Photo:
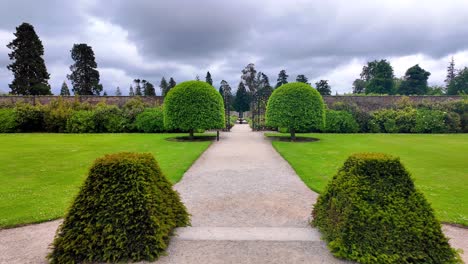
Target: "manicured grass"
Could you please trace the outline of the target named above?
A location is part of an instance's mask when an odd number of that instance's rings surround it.
[[[468,134],[372,134],[308,134],[300,136],[315,137],[321,141],[307,143],[273,142],[275,148],[291,165],[306,184],[313,190],[321,192],[331,178],[343,164],[345,160],[350,154],[360,152],[381,152],[399,156],[404,164],[411,173],[417,187],[422,190],[434,209],[439,220],[468,226]]]
[[[183,174],[212,142],[177,142],[164,140],[169,137],[181,136],[177,134],[0,134],[0,227],[6,227],[49,220],[61,217],[78,191],[86,176],[88,169],[96,158],[109,153],[124,152],[148,152],[154,155],[165,175],[174,183],[180,180]]]

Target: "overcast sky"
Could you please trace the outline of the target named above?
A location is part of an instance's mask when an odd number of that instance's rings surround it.
[[[255,63],[257,70],[266,73],[274,86],[279,71],[285,68],[293,82],[298,74],[305,74],[313,84],[321,79],[328,79],[333,91],[340,93],[351,92],[352,82],[359,77],[362,67],[367,61],[377,59],[389,59],[398,78],[405,74],[406,69],[416,64],[431,72],[429,83],[442,85],[450,57],[454,56],[457,69],[468,65],[468,0],[367,0],[343,1],[299,0],[243,0],[229,1],[209,0],[187,1],[115,0],[109,1],[87,0],[62,1],[58,0],[1,0],[0,5],[0,92],[8,92],[12,74],[5,68],[9,64],[7,44],[14,38],[15,27],[24,22],[33,24],[45,47],[45,61],[51,77],[50,82],[53,93],[58,93],[72,63],[70,51],[74,43],[86,43],[93,47],[104,88],[111,95],[119,85],[125,95],[134,78],[146,79],[157,86],[162,76],[175,78],[177,82],[194,79],[198,74],[203,81],[207,71],[212,73],[215,88],[225,78],[235,90],[239,82],[241,71],[249,62]]]

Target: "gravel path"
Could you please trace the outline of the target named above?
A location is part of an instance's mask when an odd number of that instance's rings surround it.
[[[175,186],[192,216],[192,227],[179,229],[168,249],[168,255],[161,258],[157,263],[328,263],[347,263],[331,256],[324,243],[320,241],[318,232],[308,225],[313,204],[318,195],[306,187],[289,165],[273,148],[270,142],[264,139],[263,133],[252,133],[247,125],[236,125],[230,133],[222,133],[221,141],[214,143],[194,164],[185,174],[182,180]],[[46,263],[44,258],[60,220],[46,223],[5,230],[0,230],[0,263]],[[468,263],[468,229],[444,226],[444,232],[449,236],[454,247],[465,249],[464,260]]]

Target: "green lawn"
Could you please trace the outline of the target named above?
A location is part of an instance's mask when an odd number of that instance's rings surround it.
[[[0,134],[0,227],[6,227],[49,220],[61,217],[77,192],[84,179],[90,166],[95,159],[105,154],[125,151],[136,152],[149,152],[154,155],[166,176],[173,182],[179,181],[183,174],[210,144],[210,142],[180,142],[166,141],[164,138],[178,136],[175,134]]]
[[[399,156],[404,164],[411,173],[417,187],[424,192],[425,196],[431,203],[439,220],[468,226],[468,134],[440,134],[434,135],[424,134],[307,134],[304,136],[319,138],[320,141],[307,143],[273,142],[275,148],[291,165],[306,184],[313,190],[321,192],[332,177],[350,154],[360,152],[381,152]]]

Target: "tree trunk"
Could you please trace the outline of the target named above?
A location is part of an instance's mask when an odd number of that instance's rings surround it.
[[[290,128],[291,140],[294,141],[296,140],[296,136],[295,129],[294,128]]]
[[[194,139],[194,129],[190,129],[189,132],[189,139],[192,140]]]

